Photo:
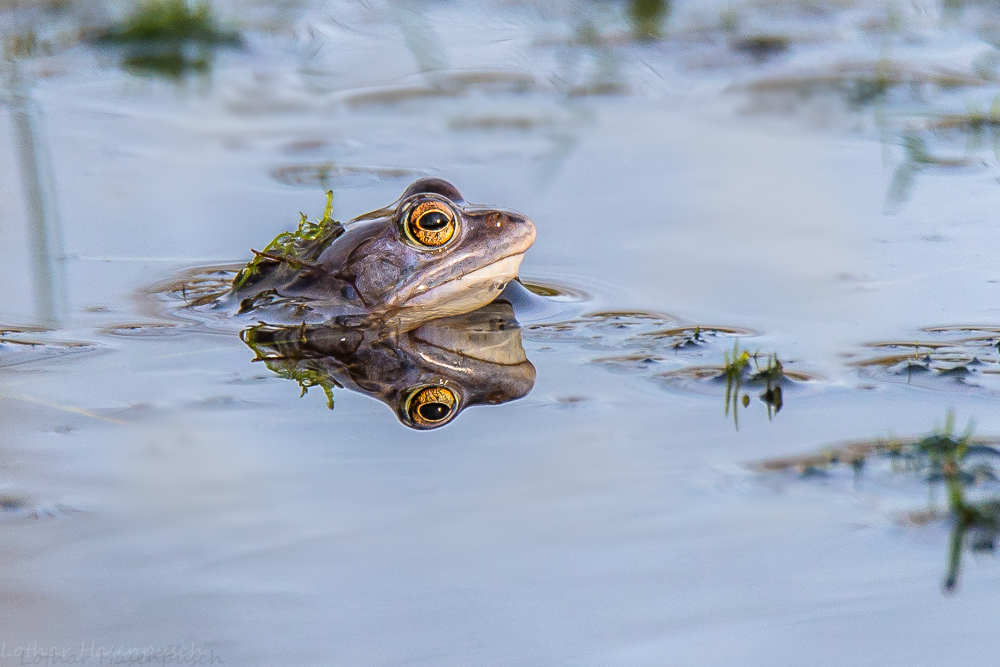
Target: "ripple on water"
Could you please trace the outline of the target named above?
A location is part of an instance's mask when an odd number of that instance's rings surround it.
[[[536,279],[519,279],[522,285],[533,294],[550,299],[566,302],[579,302],[586,301],[592,297],[582,290],[560,282]]]
[[[213,316],[209,313],[202,311],[216,304],[220,298],[228,292],[236,275],[245,264],[226,264],[195,267],[180,272],[175,277],[155,284],[146,289],[146,294],[163,310],[161,314],[204,323],[223,320],[221,316]],[[122,325],[106,332],[118,335],[142,335],[131,325]],[[147,331],[148,335],[172,335],[165,330],[157,332]],[[154,325],[165,327],[169,325]]]

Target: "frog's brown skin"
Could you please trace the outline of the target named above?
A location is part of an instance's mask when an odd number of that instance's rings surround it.
[[[278,327],[261,324],[244,331],[240,336],[272,370],[286,377],[309,381],[313,386],[342,387],[377,398],[392,408],[401,422],[411,428],[423,430],[438,428],[450,422],[466,407],[479,404],[499,404],[518,399],[530,392],[535,380],[535,369],[524,353],[519,326],[510,303],[499,300],[473,312],[426,322],[410,331],[386,337],[379,331],[366,327],[346,327],[333,324]]]
[[[250,285],[234,289],[230,296],[244,304],[267,292],[271,301],[289,300],[307,305],[309,312],[322,314],[324,319],[340,316],[368,318],[399,325],[470,312],[493,301],[510,281],[515,279],[525,252],[534,242],[536,231],[530,219],[513,211],[469,205],[455,187],[442,179],[431,178],[415,181],[395,204],[351,220],[345,232],[314,261],[280,271]],[[450,240],[438,247],[422,243],[413,236],[412,216],[430,206],[452,214],[454,227]]]

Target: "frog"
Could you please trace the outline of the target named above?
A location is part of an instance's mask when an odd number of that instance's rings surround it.
[[[421,178],[410,185],[395,203],[359,216],[344,224],[331,220],[330,199],[323,219],[313,224],[304,219],[297,232],[280,235],[237,274],[220,305],[238,305],[237,314],[285,319],[285,323],[330,321],[357,326],[376,323],[410,328],[428,320],[471,312],[494,301],[518,275],[523,258],[536,239],[536,226],[527,216],[508,209],[468,204],[455,186],[441,178]]]

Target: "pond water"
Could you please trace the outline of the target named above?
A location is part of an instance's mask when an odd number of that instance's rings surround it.
[[[1000,494],[990,463],[1000,431],[998,393],[1000,149],[1000,14],[986,3],[937,2],[456,2],[219,2],[213,9],[239,40],[187,40],[164,57],[93,39],[96,29],[123,19],[127,6],[95,2],[0,2],[4,46],[0,147],[0,227],[6,247],[0,281],[0,665],[132,659],[149,650],[172,659],[247,665],[980,665],[991,660],[1000,578],[984,503],[969,522],[980,537],[954,541],[966,509]],[[258,358],[234,328],[183,306],[193,278],[241,264],[276,235],[321,212],[328,188],[340,221],[389,204],[422,175],[446,178],[472,202],[519,210],[535,221],[538,238],[520,268],[524,290],[490,320],[432,325],[392,350],[396,356],[452,353],[520,369],[498,405],[474,405],[433,431],[407,428],[384,396],[352,375],[336,383]],[[907,440],[943,429],[949,412],[974,423],[975,457],[953,459]],[[953,586],[942,586],[956,552],[962,560]],[[889,450],[911,462],[864,458]]]

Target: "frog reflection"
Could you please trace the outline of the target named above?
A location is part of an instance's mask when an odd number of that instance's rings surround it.
[[[428,321],[408,331],[353,327],[332,324],[283,327],[263,324],[242,331],[241,338],[275,374],[298,381],[304,394],[310,387],[319,386],[327,393],[329,407],[333,407],[333,388],[345,388],[374,397],[390,406],[404,426],[428,431],[449,424],[466,406],[509,402],[525,396],[534,386],[535,368],[526,357],[521,342],[521,331],[510,304],[500,300],[469,313]]]

